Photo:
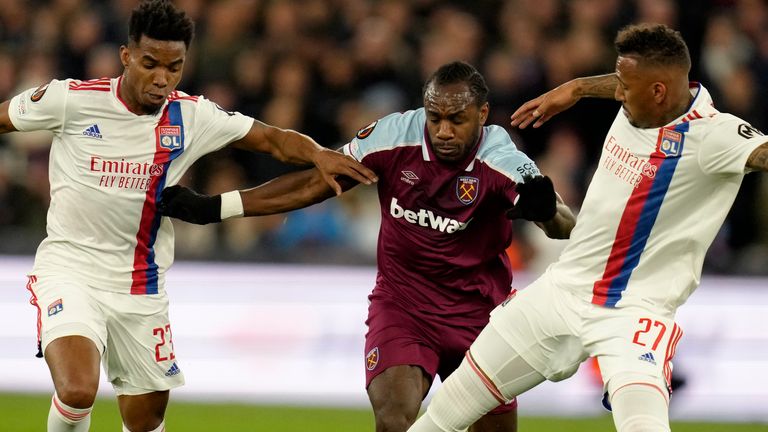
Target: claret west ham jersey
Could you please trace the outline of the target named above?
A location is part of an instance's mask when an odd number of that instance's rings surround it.
[[[587,301],[610,307],[636,305],[669,314],[685,301],[699,283],[705,253],[721,226],[734,200],[744,175],[746,161],[755,148],[768,140],[761,133],[739,118],[716,110],[707,89],[694,83],[690,90],[695,97],[688,111],[681,117],[661,128],[642,129],[631,126],[622,110],[618,113],[605,139],[599,164],[590,185],[570,241],[557,263],[550,266],[548,273],[555,285],[575,292]]]
[[[384,295],[404,302],[408,309],[457,324],[467,321],[468,325],[487,322],[487,306],[499,303],[509,293],[512,276],[505,250],[512,238],[511,222],[505,218],[505,211],[513,206],[516,182],[522,182],[525,175],[539,175],[538,168],[526,155],[517,149],[505,130],[497,126],[484,126],[478,145],[465,160],[457,163],[446,163],[438,160],[433,153],[426,130],[425,110],[420,109],[389,115],[361,130],[343,150],[374,171],[380,177],[377,184],[382,216],[377,255],[379,273],[373,295]]]
[[[192,163],[202,156],[243,137],[252,125],[253,119],[238,113],[227,112],[202,97],[173,92],[157,115],[137,115],[129,111],[118,95],[121,78],[86,81],[55,80],[37,89],[30,89],[13,98],[9,107],[10,119],[19,131],[50,130],[54,135],[50,156],[51,201],[47,219],[47,236],[38,248],[33,272],[37,274],[48,272],[68,272],[81,276],[95,288],[137,294],[151,294],[163,289],[164,273],[173,260],[173,232],[170,220],[157,214],[156,203],[164,187],[176,184]]]

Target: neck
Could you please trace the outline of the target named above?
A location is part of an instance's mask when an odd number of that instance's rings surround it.
[[[694,97],[691,93],[687,85],[685,86],[685,93],[681,97],[675,98],[676,103],[667,110],[660,116],[658,128],[670,123],[687,112]]]

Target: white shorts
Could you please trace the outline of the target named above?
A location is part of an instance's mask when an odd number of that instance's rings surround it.
[[[602,376],[605,392],[612,395],[616,389],[632,383],[642,383],[657,386],[668,394],[672,368],[671,360],[675,353],[676,346],[682,336],[682,330],[672,319],[637,307],[609,308],[592,304],[567,291],[553,286],[546,274],[492,311],[489,325],[493,327],[507,344],[538,372],[551,381],[558,381],[572,376],[583,361],[590,357],[597,357]],[[470,349],[479,364],[494,363],[495,350],[493,343],[474,344]]]
[[[168,299],[165,292],[153,295],[136,295],[98,290],[73,275],[53,274],[47,273],[29,276],[28,288],[32,295],[30,302],[38,308],[38,331],[43,353],[48,344],[57,338],[76,335],[86,337],[93,341],[102,356],[102,364],[108,379],[118,395],[133,395],[168,390],[185,384],[174,353],[171,329],[168,316]]]

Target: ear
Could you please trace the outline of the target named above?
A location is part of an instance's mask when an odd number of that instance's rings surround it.
[[[120,45],[120,59],[122,64],[124,68],[128,68],[128,66],[130,62],[130,51],[128,47],[124,45]]]
[[[480,108],[479,117],[480,115],[480,126],[484,125],[487,119],[489,112],[489,106],[488,102],[485,102]]]
[[[657,104],[661,104],[666,98],[667,91],[667,87],[665,83],[658,81],[660,82],[654,82],[651,87],[651,92],[652,90],[654,100]]]

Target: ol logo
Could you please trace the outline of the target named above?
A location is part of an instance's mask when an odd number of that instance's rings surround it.
[[[366,356],[366,366],[367,370],[372,371],[378,365],[379,359],[379,347],[375,347],[370,350]]]
[[[170,150],[175,150],[181,148],[181,130],[179,126],[160,126],[158,129],[158,134],[159,142],[161,147]]]
[[[54,315],[62,311],[63,310],[63,306],[62,299],[58,299],[52,303],[48,306],[48,315],[49,317]]]
[[[457,196],[460,202],[466,205],[471,204],[476,198],[478,194],[479,180],[478,178],[469,176],[461,176],[457,178],[456,191]]]
[[[675,157],[679,156],[682,150],[683,134],[674,130],[664,129],[662,133],[661,141],[659,145],[659,150],[667,157]]]

